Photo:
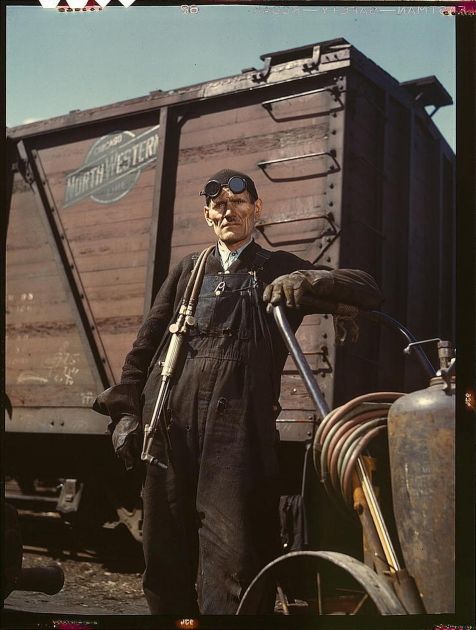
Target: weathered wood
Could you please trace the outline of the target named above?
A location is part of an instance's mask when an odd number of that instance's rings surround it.
[[[65,300],[60,298],[55,300],[48,304],[40,304],[37,302],[28,300],[13,306],[7,307],[6,311],[7,319],[14,319],[16,325],[21,325],[25,323],[41,326],[43,324],[52,320],[61,322],[62,320],[71,318],[71,309],[69,303]]]
[[[53,311],[57,306],[69,302],[62,287],[54,282],[54,277],[26,277],[20,276],[15,278],[9,278],[6,302],[7,322],[10,315],[14,323],[18,314],[28,313],[28,317],[32,317],[37,308],[45,309],[49,308]],[[140,311],[139,304],[143,302],[144,287],[142,282],[130,283],[121,282],[119,278],[115,283],[105,285],[102,281],[95,285],[88,287],[87,294],[91,307],[100,314],[102,309],[107,308],[129,315]]]
[[[261,103],[270,99],[265,98],[260,94],[253,103],[247,104],[237,101],[233,109],[218,109],[204,116],[194,117],[192,113],[188,118],[181,137],[181,146],[195,145],[197,138],[202,142],[204,137],[209,141],[222,141],[240,135],[244,137],[248,135],[250,124],[257,128],[264,123],[270,128],[281,125],[290,128],[303,126],[303,120],[312,119],[311,125],[327,124],[326,115],[338,106],[329,92],[306,95],[301,95],[295,90],[287,96],[294,96],[290,100],[282,101],[271,106],[276,119],[271,116]],[[308,85],[310,89],[314,86]]]
[[[26,407],[17,407],[13,418],[5,418],[5,429],[9,432],[59,434],[69,434],[76,435],[86,434],[109,435],[107,430],[108,418],[94,412],[89,408],[93,397],[88,393],[84,393],[82,399],[85,404],[74,406],[61,406],[36,408]]]
[[[235,158],[244,155],[256,153],[268,156],[270,151],[292,151],[297,146],[313,145],[327,136],[328,123],[318,125],[306,124],[299,127],[280,129],[271,128],[267,130],[269,123],[265,126],[261,120],[258,129],[245,124],[242,131],[231,126],[227,130],[228,139],[218,136],[214,143],[210,137],[205,144],[203,137],[197,137],[194,144],[189,137],[188,146],[180,145],[179,158],[181,164],[187,164],[199,162],[204,159],[214,159],[232,152]],[[312,136],[309,135],[312,129]]]
[[[288,412],[297,409],[309,410],[309,412],[314,411],[314,405],[304,385],[300,375],[288,375],[283,378],[280,400],[280,403],[283,409]]]
[[[82,140],[78,142],[57,145],[40,151],[40,156],[49,179],[58,167],[60,174],[64,175],[81,167],[85,158],[93,144],[90,140]],[[117,129],[116,132],[127,131],[131,131],[137,136],[148,130],[149,126],[136,126],[140,119],[132,119],[126,129]],[[52,183],[56,183],[53,177]]]
[[[90,224],[82,224],[78,222],[78,226],[69,227],[66,232],[69,242],[77,244],[81,242],[89,242],[113,240],[118,238],[118,235],[127,235],[132,239],[148,234],[150,230],[150,218],[146,217],[134,218],[130,216],[128,218],[105,224],[99,221],[96,225]],[[77,250],[81,253],[83,251]]]
[[[54,261],[49,260],[42,262],[41,266],[36,263],[31,263],[19,265],[10,265],[7,257],[8,275],[7,282],[11,282],[13,279],[18,277],[23,278],[38,278],[53,277],[56,279],[58,275],[57,267]]]
[[[90,271],[82,271],[83,286],[88,290],[93,287],[128,285],[130,283],[140,282],[141,278],[145,283],[146,266],[144,263],[133,268],[129,267],[118,269],[107,269],[101,270],[93,269]],[[127,293],[127,286],[125,286],[125,290]]]
[[[37,385],[30,385],[26,383],[9,385],[7,392],[16,413],[16,407],[25,407],[52,408],[66,406],[83,406],[83,401],[87,401],[86,406],[90,407],[90,402],[98,393],[93,380],[71,385],[65,385],[63,381],[52,385],[41,383]],[[37,374],[31,374],[32,378]],[[62,378],[61,374],[58,378]]]
[[[119,272],[123,269],[138,268],[145,268],[147,257],[147,249],[144,247],[141,249],[130,251],[106,253],[75,258],[77,266],[81,274],[85,272],[90,272],[100,270],[114,270]],[[126,243],[128,239],[124,239]]]

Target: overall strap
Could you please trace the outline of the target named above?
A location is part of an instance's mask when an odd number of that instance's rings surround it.
[[[260,298],[256,303],[257,307],[256,310],[260,325],[260,327],[271,357],[271,364],[275,366],[275,348],[274,350],[273,340],[269,326],[270,322],[270,318],[266,316],[264,304]],[[272,252],[260,248],[256,253],[252,263],[251,268],[255,273],[261,271],[272,256]],[[272,381],[273,397],[276,402],[276,405],[279,405],[279,391],[276,390],[276,385],[273,378]],[[263,280],[260,280],[261,285],[264,286]],[[257,297],[255,292],[255,298]]]
[[[268,260],[271,258],[272,252],[262,249],[258,250],[255,255],[255,256],[251,265],[251,269],[255,271],[261,271],[264,267]]]

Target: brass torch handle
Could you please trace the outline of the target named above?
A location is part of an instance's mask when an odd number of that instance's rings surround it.
[[[401,568],[388,531],[370,479],[361,457],[357,459],[357,471],[363,492],[369,508],[370,513],[376,529],[388,564],[391,572],[399,571]]]
[[[162,377],[171,378],[176,368],[180,354],[181,349],[184,341],[184,335],[180,333],[174,333],[171,338],[167,352],[164,361],[161,374]]]

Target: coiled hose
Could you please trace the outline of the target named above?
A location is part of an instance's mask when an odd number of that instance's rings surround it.
[[[313,458],[315,469],[322,482],[327,493],[334,503],[343,504],[352,510],[353,506],[352,489],[352,477],[358,460],[372,440],[386,431],[387,425],[388,410],[394,401],[404,394],[396,392],[376,392],[357,397],[327,414],[317,429],[313,443]]]

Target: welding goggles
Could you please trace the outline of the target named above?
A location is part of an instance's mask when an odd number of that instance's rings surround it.
[[[205,186],[203,191],[199,194],[208,198],[214,198],[219,195],[223,187],[228,187],[232,193],[237,194],[244,192],[245,190],[249,190],[247,182],[244,178],[237,176],[231,176],[228,181],[223,183],[217,180],[209,180]],[[253,191],[249,192],[253,195]]]

